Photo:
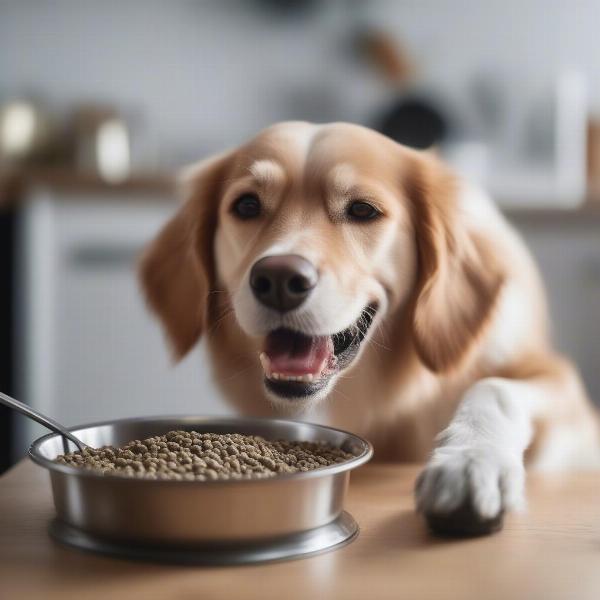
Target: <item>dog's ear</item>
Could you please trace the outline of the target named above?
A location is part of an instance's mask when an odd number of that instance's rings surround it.
[[[139,266],[139,278],[149,306],[160,319],[176,359],[180,359],[190,351],[202,334],[208,308],[209,293],[214,283],[213,238],[217,223],[218,201],[222,184],[229,161],[229,155],[221,155],[202,162],[185,170],[181,179],[185,200],[177,213],[159,233],[142,255]]]
[[[415,160],[407,190],[413,207],[419,266],[417,285],[412,320],[414,342],[418,354],[423,363],[434,372],[448,371],[457,366],[466,358],[476,342],[485,331],[492,315],[505,279],[501,263],[495,255],[489,241],[471,231],[457,204],[458,183],[455,177],[433,157],[422,156]]]

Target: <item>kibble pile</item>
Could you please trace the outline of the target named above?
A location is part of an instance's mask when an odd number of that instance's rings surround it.
[[[56,462],[83,468],[99,470],[103,473],[151,479],[186,480],[200,481],[273,477],[280,474],[307,471],[349,460],[353,455],[325,443],[278,441],[268,441],[258,436],[231,434],[200,433],[192,431],[170,431],[164,435],[132,441],[119,448],[108,446],[96,449],[89,448],[57,457]]]

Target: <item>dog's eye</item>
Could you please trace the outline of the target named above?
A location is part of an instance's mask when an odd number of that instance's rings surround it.
[[[250,193],[246,193],[239,197],[232,205],[232,212],[238,217],[242,219],[250,219],[258,217],[261,211],[261,206],[259,198],[255,195]]]
[[[367,202],[363,201],[353,201],[348,205],[346,210],[348,217],[356,221],[367,221],[375,218],[381,214],[379,210]]]

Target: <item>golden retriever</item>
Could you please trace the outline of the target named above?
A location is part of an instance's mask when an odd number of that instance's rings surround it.
[[[428,462],[416,485],[416,504],[436,529],[450,533],[474,533],[497,528],[505,511],[524,504],[524,462],[543,468],[592,465],[600,462],[598,421],[572,365],[554,352],[548,338],[546,304],[538,273],[523,243],[483,192],[458,178],[432,154],[408,149],[369,129],[346,123],[320,125],[292,121],[272,126],[244,145],[192,167],[185,175],[186,201],[146,251],[139,274],[150,306],[160,319],[178,359],[205,336],[216,380],[240,412],[255,415],[319,413],[329,424],[362,434],[373,442],[378,459]]]

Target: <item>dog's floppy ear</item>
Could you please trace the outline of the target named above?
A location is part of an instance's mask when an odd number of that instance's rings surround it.
[[[413,206],[419,261],[417,291],[412,322],[415,347],[422,362],[433,372],[448,371],[460,364],[483,333],[490,320],[504,282],[503,270],[488,240],[471,232],[464,216],[460,215],[457,204],[458,185],[454,176],[433,157],[423,156],[415,160],[407,190]]]
[[[229,161],[227,155],[220,155],[186,169],[181,180],[185,201],[177,213],[159,233],[142,255],[139,267],[139,278],[149,306],[161,321],[176,359],[181,359],[198,341],[202,333],[208,307],[208,297],[214,281],[213,239],[217,222],[218,200],[225,170]]]

